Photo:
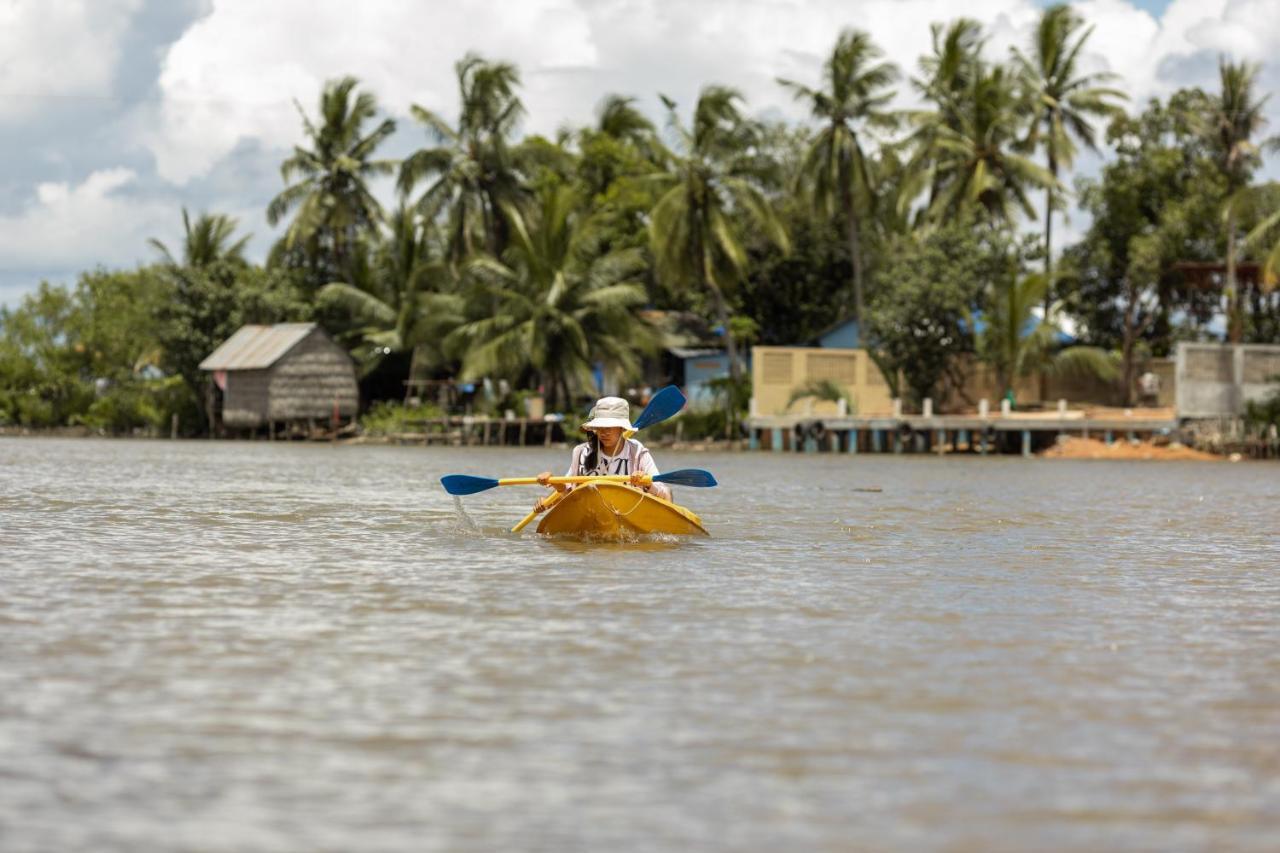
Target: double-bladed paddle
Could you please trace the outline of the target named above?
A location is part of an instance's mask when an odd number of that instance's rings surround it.
[[[449,494],[457,496],[471,495],[500,486],[539,484],[539,479],[532,477],[498,479],[456,474],[442,477],[442,483]],[[718,484],[710,472],[699,469],[682,469],[644,478],[644,484],[657,483],[693,487],[713,487]],[[630,482],[631,475],[580,475],[553,477],[549,478],[548,484],[577,484],[602,480],[618,482]]]

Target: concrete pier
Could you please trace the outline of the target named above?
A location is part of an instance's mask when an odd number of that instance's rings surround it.
[[[806,414],[750,417],[746,422],[750,446],[782,451],[788,449],[810,453],[842,451],[853,455],[865,450],[874,453],[938,453],[968,452],[985,455],[1005,449],[1026,456],[1051,445],[1061,435],[1104,435],[1109,444],[1117,434],[1133,439],[1178,432],[1177,418],[1129,416],[1086,417],[1083,412],[1066,410],[1062,407],[1042,412],[1012,412],[1002,405],[1002,411],[954,415],[875,415],[863,416]],[[812,438],[810,428],[820,423],[827,440],[818,442]],[[791,442],[784,441],[784,435],[796,436],[798,425],[804,438]],[[1001,436],[1011,433],[1017,436],[1002,441]]]

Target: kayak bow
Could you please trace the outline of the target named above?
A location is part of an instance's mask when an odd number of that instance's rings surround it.
[[[577,486],[549,509],[537,528],[537,533],[551,535],[568,535],[597,539],[623,539],[650,534],[685,535],[709,535],[697,515],[685,508],[625,484],[599,478]]]

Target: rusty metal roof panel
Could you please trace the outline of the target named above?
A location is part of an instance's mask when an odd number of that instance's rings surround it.
[[[284,323],[271,326],[257,325],[247,325],[240,328],[200,363],[199,368],[203,370],[237,370],[264,369],[270,367],[316,328],[315,323]]]

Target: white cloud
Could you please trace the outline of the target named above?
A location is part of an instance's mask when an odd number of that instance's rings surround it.
[[[130,169],[111,168],[93,172],[80,184],[55,182],[38,184],[34,198],[16,214],[0,217],[0,255],[10,269],[48,269],[52,267],[86,269],[99,265],[131,265],[148,254],[146,238],[172,234],[180,221],[177,208],[172,202],[138,197],[129,193],[138,176]]]
[[[324,80],[353,73],[394,113],[405,114],[410,102],[450,111],[456,102],[453,63],[472,47],[519,64],[528,81],[530,106],[538,106],[541,76],[566,67],[590,67],[598,61],[580,10],[569,0],[532,0],[518,4],[481,3],[476,0],[446,4],[424,4],[401,0],[353,5],[345,0],[282,0],[265,5],[252,0],[217,0],[211,13],[188,30],[169,50],[159,82],[163,97],[159,127],[148,141],[162,176],[179,184],[204,174],[243,138],[254,138],[277,150],[295,143],[301,134],[298,115],[289,102],[295,98],[311,113]]]
[[[51,99],[72,96],[103,96],[111,93],[123,37],[131,18],[141,5],[141,0],[9,0],[0,6],[0,120],[19,120],[45,109]]]
[[[587,122],[600,98],[609,91],[637,95],[655,115],[659,90],[688,106],[701,86],[714,81],[742,89],[752,109],[800,117],[775,80],[780,75],[814,82],[838,31],[850,25],[865,29],[909,77],[929,47],[929,25],[964,14],[985,24],[991,58],[1006,58],[1010,45],[1026,45],[1041,7],[1029,0],[970,0],[961,9],[951,0],[810,0],[705,0],[699,3],[640,0],[529,0],[514,4],[469,0],[445,5],[386,0],[353,6],[344,0],[281,0],[264,6],[251,0],[215,0],[211,13],[189,29],[169,50],[160,80],[163,102],[148,142],[163,177],[179,184],[206,173],[242,139],[252,138],[277,151],[299,140],[299,119],[289,103],[295,97],[310,111],[324,80],[348,73],[358,75],[391,114],[403,117],[413,101],[450,114],[457,108],[452,64],[468,50],[515,62],[523,72],[529,131],[550,133],[562,124]],[[1204,52],[1228,49],[1243,58],[1264,58],[1280,54],[1280,2],[1276,0],[1175,0],[1159,20],[1125,0],[1081,0],[1077,8],[1096,29],[1085,61],[1092,69],[1116,71],[1137,104],[1189,82],[1162,76],[1163,69]],[[901,87],[904,103],[912,98],[909,86]],[[1211,87],[1213,79],[1194,80]]]

